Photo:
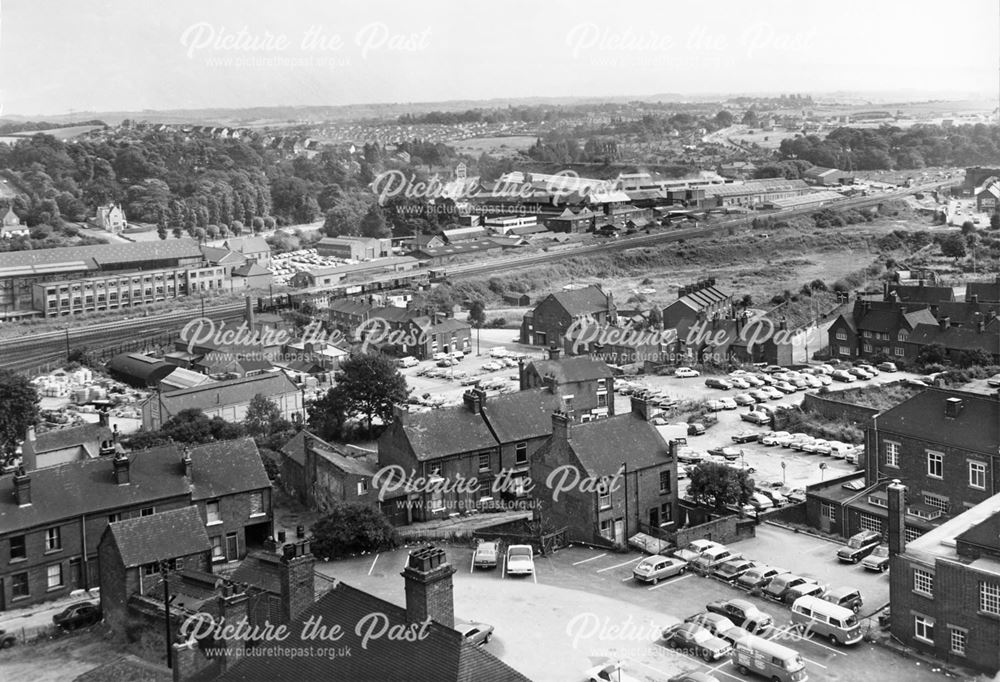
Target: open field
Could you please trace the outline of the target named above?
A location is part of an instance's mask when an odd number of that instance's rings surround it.
[[[538,139],[534,136],[499,136],[493,137],[475,138],[455,141],[447,143],[461,154],[468,154],[477,156],[486,153],[492,155],[506,156],[527,150]]]

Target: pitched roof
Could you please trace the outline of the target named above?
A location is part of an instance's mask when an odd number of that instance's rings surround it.
[[[191,448],[189,452],[192,462],[192,500],[210,499],[238,493],[265,489],[271,487],[261,456],[253,439],[248,437],[210,443]]]
[[[281,594],[281,558],[273,553],[259,550],[249,554],[228,578],[237,583],[246,583],[264,590],[273,594]]]
[[[969,350],[982,349],[993,355],[1000,355],[1000,335],[994,332],[980,332],[975,329],[963,327],[950,327],[942,330],[938,324],[919,324],[908,337],[908,342],[919,345],[942,344],[947,350]]]
[[[338,299],[331,302],[329,306],[329,311],[341,313],[347,315],[363,315],[367,313],[371,313],[374,309],[372,306],[364,302],[360,302],[348,299]]]
[[[904,434],[911,438],[939,443],[946,443],[951,447],[993,455],[997,452],[997,444],[1000,440],[1000,401],[991,396],[939,389],[926,389],[876,417],[877,429]],[[946,400],[954,397],[962,399],[963,406],[957,418],[947,417],[945,413]]]
[[[20,266],[47,266],[53,271],[60,271],[55,266],[77,265],[85,269],[94,269],[100,265],[127,264],[134,262],[196,258],[203,257],[198,243],[192,239],[185,238],[139,242],[106,243],[97,245],[78,246],[0,253],[0,268]]]
[[[971,300],[971,295],[976,295],[981,303],[986,302],[992,302],[990,303],[1000,302],[1000,276],[993,282],[970,282],[966,284],[966,301]]]
[[[605,362],[586,356],[577,356],[556,360],[535,360],[528,367],[533,367],[538,374],[543,377],[549,375],[554,376],[557,384],[561,384],[585,381],[611,377],[613,373]]]
[[[619,470],[624,461],[628,469],[651,466],[666,461],[669,457],[669,448],[654,426],[636,415],[629,413],[581,424],[573,424],[568,428],[569,445],[587,471],[588,475],[595,476],[612,475]]]
[[[204,257],[208,262],[216,264],[223,263],[235,263],[242,262],[246,259],[242,254],[222,247],[202,246],[201,250]]]
[[[606,312],[609,308],[609,297],[598,285],[591,285],[580,289],[561,291],[549,295],[556,301],[572,316],[591,314],[598,312]]]
[[[267,275],[271,274],[270,270],[260,265],[254,261],[249,261],[237,267],[232,272],[233,276],[249,277],[254,276]]]
[[[362,646],[363,629],[345,626],[363,622],[374,613],[384,614],[390,627],[402,627],[408,624],[405,609],[341,582],[297,617],[287,630],[292,633],[275,656],[249,656],[218,678],[219,682],[243,682],[247,680],[268,680],[275,682],[306,680],[433,680],[468,682],[528,682],[528,678],[487,652],[467,642],[458,631],[435,622],[430,623],[421,641],[401,641],[384,637],[372,639]],[[352,653],[348,656],[300,655],[315,647],[327,647],[328,643],[302,638],[303,626],[310,618],[320,618],[322,622],[345,624],[338,647],[349,647]],[[294,657],[282,652],[297,652]]]
[[[258,393],[267,397],[292,393],[299,390],[291,380],[284,373],[280,372],[267,372],[254,376],[214,382],[150,397],[154,401],[158,400],[167,414],[173,415],[184,409],[193,408],[205,410],[224,405],[247,403]]]
[[[950,301],[955,301],[954,291],[952,287],[940,286],[914,285],[894,285],[890,287],[890,293],[895,293],[900,303],[926,303]]]
[[[80,426],[58,429],[37,434],[35,439],[34,452],[38,454],[94,442],[98,443],[111,438],[112,432],[110,428],[97,424],[86,424]]]
[[[925,307],[903,313],[900,303],[889,301],[863,301],[857,300],[853,312],[853,321],[856,329],[878,332],[891,332],[906,324],[912,329],[919,324],[936,324],[937,322],[930,310]]]
[[[552,434],[552,413],[561,407],[561,399],[546,388],[539,388],[520,391],[496,397],[489,397],[483,404],[482,412],[488,424],[501,443],[517,442]]]
[[[304,441],[306,436],[312,436],[314,440],[314,450],[323,458],[346,473],[350,473],[363,476],[374,474],[376,470],[371,463],[364,459],[347,456],[336,446],[325,441],[305,430],[301,430],[280,447],[280,451],[298,464],[305,466],[305,446]]]
[[[195,505],[183,508],[120,521],[109,524],[107,531],[113,538],[126,568],[134,567],[159,561],[210,551],[211,547],[199,509]]]
[[[1000,303],[993,303],[961,301],[950,301],[936,304],[933,311],[938,319],[948,317],[953,325],[965,325],[981,320],[985,322],[989,315],[990,311],[1000,312]]]
[[[270,247],[263,237],[253,236],[239,237],[227,239],[223,245],[230,250],[245,254],[252,253],[270,252]]]
[[[496,447],[498,443],[480,415],[473,414],[465,405],[434,409],[427,412],[406,415],[400,426],[418,461],[426,461],[441,457]],[[394,425],[390,431],[398,427]]]

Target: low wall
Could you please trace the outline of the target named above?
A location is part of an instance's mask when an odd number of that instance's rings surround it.
[[[674,535],[675,546],[682,547],[697,539],[708,539],[722,544],[726,544],[749,538],[755,537],[755,521],[734,515],[730,515],[679,529]]]
[[[836,393],[822,395],[810,393],[806,393],[803,398],[802,409],[808,412],[815,412],[828,418],[848,421],[866,427],[873,417],[879,413],[878,409],[861,406],[837,400],[828,396]]]
[[[794,504],[786,505],[768,512],[764,517],[767,521],[778,521],[786,523],[806,524],[807,520],[807,506],[805,502],[801,502]]]

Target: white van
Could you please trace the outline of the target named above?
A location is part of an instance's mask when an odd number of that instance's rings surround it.
[[[418,365],[419,361],[415,357],[411,356],[406,356],[401,358],[397,359],[396,363],[397,367],[406,368]]]
[[[733,662],[743,675],[754,674],[780,682],[805,682],[808,678],[802,658],[796,651],[770,640],[766,640],[750,634],[739,639],[734,644],[731,656]]]
[[[792,606],[792,622],[797,626],[804,628],[813,633],[826,637],[834,644],[841,644],[848,645],[858,643],[862,638],[862,632],[855,613],[850,609],[843,607],[813,596],[802,596],[795,600]]]
[[[830,446],[829,456],[840,459],[846,459],[847,455],[855,450],[853,445],[837,441],[830,442]]]

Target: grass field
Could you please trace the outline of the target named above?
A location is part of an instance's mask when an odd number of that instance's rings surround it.
[[[461,153],[478,156],[484,153],[495,156],[506,156],[515,155],[526,150],[538,140],[535,136],[512,136],[502,137],[493,137],[475,138],[455,141],[447,143]]]

